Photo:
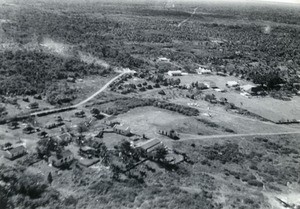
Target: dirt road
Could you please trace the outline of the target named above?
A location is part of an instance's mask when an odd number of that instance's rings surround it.
[[[127,73],[125,72],[122,73],[112,79],[107,83],[100,89],[92,95],[86,99],[77,104],[72,106],[72,107],[76,108],[83,105],[84,104],[91,100],[106,89],[109,85],[119,78],[125,74]]]
[[[177,27],[179,27],[186,22],[192,18],[196,12],[198,8],[198,7],[194,9],[193,13],[190,14],[192,15],[188,18],[179,23]]]
[[[295,131],[293,132],[286,132],[268,133],[260,133],[242,134],[235,134],[217,135],[209,135],[203,136],[187,134],[180,134],[183,139],[180,139],[180,141],[184,141],[202,139],[213,139],[228,138],[241,137],[245,137],[268,136],[273,136],[284,135],[288,135],[299,134],[300,136],[300,131]]]

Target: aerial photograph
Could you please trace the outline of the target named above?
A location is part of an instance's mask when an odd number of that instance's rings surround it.
[[[300,209],[300,0],[0,0],[0,209]]]

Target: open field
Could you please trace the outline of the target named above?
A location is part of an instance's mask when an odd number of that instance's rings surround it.
[[[121,123],[128,124],[132,128],[132,132],[136,133],[141,134],[145,133],[147,137],[161,137],[158,133],[159,130],[168,130],[173,129],[179,132],[188,133],[198,134],[199,133],[207,135],[213,134],[222,133],[222,128],[220,127],[215,128],[211,127],[207,127],[200,122],[195,119],[196,118],[184,116],[179,114],[153,107],[143,107],[141,108],[136,108],[131,110],[127,113],[123,114],[118,117]]]

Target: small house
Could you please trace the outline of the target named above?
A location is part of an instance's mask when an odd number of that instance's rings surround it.
[[[24,155],[27,154],[27,151],[25,147],[23,146],[19,146],[11,149],[6,150],[4,153],[4,157],[11,160],[15,159]]]
[[[67,82],[75,83],[75,80],[77,80],[73,77],[68,77],[67,80]]]
[[[43,95],[37,94],[33,96],[33,98],[38,100],[42,100],[42,96]]]
[[[172,130],[159,130],[159,134],[169,137],[173,139],[179,139],[179,135],[175,130],[171,129]]]
[[[118,134],[124,135],[125,136],[129,136],[131,133],[130,127],[122,125],[117,124],[117,126],[116,124],[113,128],[113,131]]]
[[[216,74],[220,76],[226,77],[228,75],[225,73],[220,71],[219,70]]]
[[[64,133],[58,136],[57,137],[58,140],[61,141],[67,142],[71,142],[72,138],[72,135],[71,134],[67,132],[68,133]]]
[[[210,88],[214,89],[218,88],[215,82],[211,81],[210,84]]]
[[[151,152],[157,148],[159,146],[163,145],[161,141],[155,138],[151,139],[143,143],[141,143],[135,146],[138,148],[140,148],[145,151],[149,153],[150,152]]]
[[[73,153],[69,150],[65,150],[60,153],[56,153],[51,155],[48,160],[49,163],[56,167],[58,167],[69,164],[70,163],[73,161],[74,157]]]
[[[110,116],[104,119],[104,123],[109,126],[114,126],[117,122],[113,120],[117,119],[117,117],[115,116]]]
[[[44,138],[48,137],[48,133],[46,131],[42,131],[38,133],[38,137],[40,138]]]
[[[212,81],[204,81],[203,84],[208,88],[214,88],[212,89],[217,88],[218,88],[216,85],[216,83]]]
[[[157,60],[157,61],[170,62],[170,59],[165,57],[159,57]]]
[[[247,84],[247,85],[240,86],[240,88],[243,92],[252,93],[252,89],[256,87],[256,85]]]
[[[30,103],[28,107],[31,109],[38,109],[39,108],[39,104],[36,102],[32,102],[34,103]]]
[[[168,74],[170,76],[182,76],[182,71],[178,70],[176,71],[168,71],[167,75]]]
[[[181,155],[173,153],[168,153],[165,159],[169,164],[174,165],[179,164],[179,163],[184,161],[184,157]]]
[[[81,111],[75,112],[75,116],[81,118],[85,117],[85,113],[82,109]]]
[[[238,87],[239,85],[240,84],[236,81],[228,81],[226,84],[227,87]]]
[[[197,88],[201,90],[204,90],[209,88],[209,86],[208,88],[209,84],[199,83],[198,84]]]

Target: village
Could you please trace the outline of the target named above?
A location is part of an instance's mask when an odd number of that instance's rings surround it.
[[[99,173],[108,172],[112,179],[132,178],[143,181],[148,172],[155,170],[175,172],[181,165],[188,165],[193,162],[188,153],[178,148],[177,143],[191,138],[204,137],[232,136],[242,134],[251,136],[254,129],[262,133],[274,130],[275,124],[292,124],[297,125],[300,121],[297,113],[290,116],[280,112],[278,116],[274,113],[270,119],[268,112],[261,114],[249,106],[256,102],[257,108],[263,106],[268,93],[265,88],[252,82],[208,66],[201,65],[194,69],[195,73],[188,73],[181,69],[158,72],[154,71],[122,69],[116,68],[117,76],[112,78],[95,93],[91,92],[88,98],[70,106],[52,107],[46,104],[44,95],[36,95],[32,97],[20,97],[15,103],[19,105],[15,110],[17,117],[12,117],[1,122],[0,130],[5,134],[1,136],[0,156],[0,164],[26,166],[33,173],[41,174],[57,184],[64,179],[69,171],[79,167],[87,172],[97,169]],[[84,79],[67,78],[67,82],[73,85],[85,83]],[[279,126],[274,134],[284,133],[288,128]],[[157,63],[173,62],[167,58],[159,57]],[[234,126],[238,121],[242,121],[242,126]],[[234,122],[229,124],[225,121],[229,118]],[[293,100],[299,98],[295,93]],[[17,105],[7,104],[13,107]]]
[[[164,159],[169,163],[176,164],[183,161],[183,157],[175,154],[171,147],[164,145],[161,140],[154,137],[149,139],[145,134],[131,132],[130,124],[119,124],[117,116],[106,114],[104,110],[93,108],[87,113],[88,109],[82,110],[78,110],[76,105],[59,109],[47,110],[41,111],[39,107],[39,101],[42,101],[42,95],[37,95],[32,98],[37,101],[29,103],[27,108],[30,110],[29,122],[20,124],[20,119],[17,120],[7,121],[7,129],[13,132],[17,130],[19,133],[19,138],[14,145],[9,139],[1,143],[2,154],[6,159],[13,160],[20,158],[27,154],[32,155],[40,151],[39,146],[46,146],[47,154],[43,153],[39,153],[42,160],[46,156],[50,165],[59,167],[63,165],[68,164],[75,159],[83,166],[90,166],[101,161],[105,153],[99,154],[99,144],[104,144],[105,148],[108,142],[111,146],[107,147],[108,150],[113,150],[110,140],[115,141],[114,137],[118,134],[119,141],[113,145],[115,146],[123,140],[129,143],[132,148],[142,150],[146,153],[150,153],[158,147],[165,149]],[[245,111],[242,100],[239,104],[230,102],[233,93],[250,100],[254,97],[265,96],[266,92],[263,86],[259,86],[247,81],[231,76],[227,73],[213,69],[207,66],[199,65],[199,68],[195,69],[196,74],[191,74],[181,71],[183,70],[168,71],[163,74],[157,74],[155,71],[149,72],[142,70],[138,72],[128,69],[124,69],[123,72],[130,72],[121,75],[111,81],[108,86],[110,92],[117,93],[126,97],[139,94],[145,92],[156,93],[162,97],[166,96],[166,91],[180,90],[182,97],[188,99],[185,105],[194,108],[200,107],[196,100],[202,100],[211,104],[218,104],[225,106],[226,111],[229,109],[240,109]],[[173,129],[156,131],[161,136],[165,136],[175,140],[180,138],[178,133]],[[160,57],[156,59],[158,63],[169,63],[172,61],[165,57]],[[22,141],[23,136],[30,136],[31,140],[29,148],[27,148],[26,142]],[[54,121],[52,118],[49,122],[41,117],[54,113]],[[276,122],[299,122],[299,119],[284,119]],[[67,81],[72,83],[83,82],[69,77]],[[52,146],[46,141],[54,140]],[[23,101],[29,102],[29,98],[23,98]],[[205,113],[204,115],[212,117],[210,113]],[[268,120],[262,116],[257,117]],[[76,123],[70,118],[75,118]],[[65,145],[57,149],[61,144]],[[93,132],[89,131],[92,126]],[[68,115],[65,119],[63,115]],[[33,141],[37,143],[35,147]],[[22,133],[18,130],[22,129]]]

